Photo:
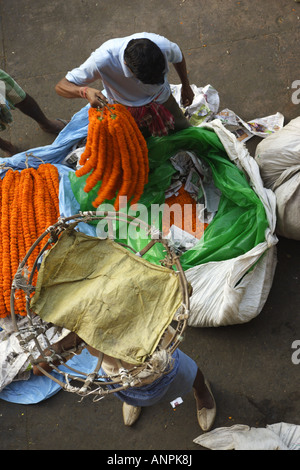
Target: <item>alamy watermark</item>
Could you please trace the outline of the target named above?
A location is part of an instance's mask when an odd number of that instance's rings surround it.
[[[298,365],[300,364],[300,340],[294,340],[291,347],[295,350],[292,354],[291,359],[293,364]]]
[[[292,98],[291,99],[293,104],[298,105],[296,104],[300,104],[300,80],[294,80],[291,86],[292,89],[296,89],[295,90],[292,94]]]
[[[159,239],[161,235],[167,236],[172,226],[176,226],[176,238],[179,242],[185,240],[188,235],[197,238],[204,232],[204,224],[200,219],[199,215],[204,209],[203,204],[182,204],[174,203],[169,205],[165,203],[161,204],[151,204],[148,208],[145,204],[138,203],[128,207],[126,196],[120,198],[120,209],[117,215],[113,204],[107,203],[100,205],[95,213],[102,218],[98,223],[96,229],[96,233],[99,238],[124,239],[155,239]]]

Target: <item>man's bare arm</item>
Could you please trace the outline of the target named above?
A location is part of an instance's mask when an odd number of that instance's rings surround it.
[[[69,99],[76,98],[83,98],[88,100],[92,107],[99,107],[103,106],[103,102],[106,103],[107,101],[104,95],[98,90],[94,88],[86,86],[79,86],[69,81],[65,77],[59,81],[55,87],[56,93],[61,96]]]
[[[178,63],[173,64],[182,84],[181,97],[182,105],[185,107],[191,105],[193,101],[194,96],[194,92],[192,90],[190,86],[187,71],[185,58],[182,52],[182,61]]]

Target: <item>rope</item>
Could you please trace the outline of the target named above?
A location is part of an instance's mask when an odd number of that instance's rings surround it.
[[[25,162],[26,168],[29,168],[28,160],[30,157],[35,158],[39,160],[43,163],[45,163],[41,158],[34,155],[32,154],[34,153],[25,153],[25,158],[26,156]]]
[[[15,290],[22,290],[24,291],[26,295],[30,295],[31,293],[35,291],[35,287],[28,283],[29,274],[28,269],[26,266],[24,268],[20,266],[19,266],[16,273],[12,283],[12,289]],[[25,270],[25,274],[21,273]]]

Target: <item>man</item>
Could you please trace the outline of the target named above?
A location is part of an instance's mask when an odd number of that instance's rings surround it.
[[[123,420],[125,425],[130,426],[136,422],[140,415],[142,408],[146,406],[151,406],[161,402],[169,402],[183,396],[193,389],[196,402],[197,418],[199,425],[204,432],[209,431],[213,425],[216,414],[216,404],[208,382],[204,377],[201,371],[193,360],[177,348],[172,356],[173,363],[166,372],[159,374],[150,373],[146,374],[142,371],[138,377],[142,385],[131,387],[115,394],[123,403]],[[45,356],[50,355],[54,352],[59,355],[63,352],[76,349],[82,342],[81,338],[74,332],[71,332],[56,343],[51,346],[51,352],[49,349],[44,351]],[[103,373],[109,376],[118,375],[120,367],[130,370],[133,366],[126,362],[118,360],[108,355],[104,355],[101,369]],[[50,373],[52,370],[51,366],[40,357],[39,366]],[[101,352],[86,344],[85,346],[91,355],[98,357]],[[33,370],[34,375],[44,375],[35,364]],[[165,341],[168,342],[168,337],[169,331],[167,331]],[[54,364],[58,365],[59,361],[54,360]]]
[[[86,98],[93,108],[101,106],[106,102],[112,103],[116,102],[125,105],[132,113],[141,129],[147,127],[151,134],[155,135],[154,131],[156,122],[149,125],[149,121],[162,119],[163,123],[156,135],[166,134],[169,129],[180,130],[190,126],[189,122],[184,116],[171,93],[167,77],[169,69],[168,63],[172,63],[179,76],[182,86],[181,96],[182,106],[186,107],[192,103],[194,94],[190,86],[187,74],[185,58],[178,45],[159,35],[147,32],[134,34],[128,37],[112,39],[106,42],[96,50],[92,54],[81,66],[70,71],[56,86],[56,92],[60,95],[67,98]],[[98,79],[101,80],[104,88],[103,93],[90,85]]]
[[[47,118],[34,98],[24,91],[13,78],[4,71],[0,69],[0,130],[5,130],[8,124],[12,122],[12,116],[10,110],[17,109],[37,122],[41,129],[46,132],[57,134],[61,131],[66,124],[64,121],[58,119],[54,120],[51,120]],[[0,139],[0,148],[6,152],[7,156],[11,156],[18,152],[17,147],[10,142],[1,138]]]

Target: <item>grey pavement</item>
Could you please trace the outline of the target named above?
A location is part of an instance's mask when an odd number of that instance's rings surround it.
[[[68,100],[55,95],[54,86],[69,70],[83,62],[94,49],[107,39],[144,31],[159,33],[179,44],[186,57],[190,81],[198,86],[210,84],[218,90],[221,102],[220,109],[229,108],[245,120],[281,112],[285,118],[285,123],[299,115],[300,105],[292,103],[293,83],[300,78],[299,44],[300,28],[300,4],[292,0],[171,0],[63,0],[0,0],[0,65],[30,94],[35,98],[49,117],[68,119],[86,103],[82,100]],[[215,427],[243,424],[260,427],[279,422],[300,424],[300,366],[292,362],[292,342],[300,339],[299,311],[300,303],[299,242],[280,238],[278,245],[278,263],[272,288],[262,312],[253,320],[246,324],[215,328],[188,328],[182,350],[193,358],[211,382],[218,409]],[[145,409],[137,423],[131,429],[123,426],[120,400],[112,396],[95,403],[87,398],[80,402],[77,395],[61,391],[51,398],[35,405],[21,405],[0,401],[0,450],[167,450],[197,451],[203,449],[192,442],[201,432],[196,420],[196,408],[192,394],[185,397],[183,403],[174,411],[171,406],[159,405]],[[51,143],[55,139],[52,135],[43,133],[35,123],[16,110],[12,127],[2,135],[24,150]],[[252,156],[259,139],[252,138],[248,146]],[[179,83],[175,71],[170,71],[170,83]]]

